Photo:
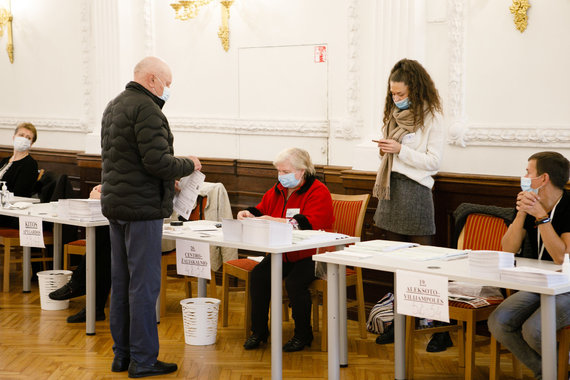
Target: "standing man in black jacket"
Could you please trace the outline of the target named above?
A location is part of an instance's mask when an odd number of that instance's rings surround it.
[[[167,119],[161,110],[169,96],[172,74],[167,63],[156,57],[146,57],[134,67],[134,80],[128,83],[125,90],[109,103],[103,114],[101,135],[102,157],[102,195],[101,199],[103,214],[109,219],[112,254],[112,285],[110,315],[110,326],[114,344],[114,358],[111,369],[114,373],[128,370],[128,376],[136,378],[170,373],[177,370],[177,364],[157,361],[159,345],[155,307],[160,288],[162,220],[172,214],[175,179],[201,169],[201,163],[196,157],[178,158],[173,155],[173,137]]]

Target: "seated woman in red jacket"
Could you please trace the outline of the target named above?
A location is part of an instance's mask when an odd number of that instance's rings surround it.
[[[239,212],[237,218],[241,219],[254,217],[292,224],[294,228],[304,230],[309,229],[318,230],[331,228],[334,220],[331,195],[326,186],[315,178],[315,169],[307,152],[298,148],[290,148],[280,153],[274,162],[278,175],[278,183],[266,192],[258,205]],[[311,299],[308,287],[315,278],[314,273],[315,264],[311,256],[317,253],[315,249],[283,253],[283,275],[288,296],[290,300],[295,326],[294,336],[282,347],[285,352],[299,351],[310,345],[313,339],[311,324]],[[268,314],[271,292],[271,255],[267,255],[251,272],[251,302],[252,334],[243,345],[246,350],[255,349],[263,342],[267,341],[269,333],[268,326]]]

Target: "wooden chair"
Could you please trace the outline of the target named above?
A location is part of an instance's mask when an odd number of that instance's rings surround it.
[[[458,326],[452,325],[421,329],[415,329],[415,317],[406,316],[406,362],[408,378],[413,378],[414,355],[414,341],[416,336],[420,334],[430,334],[438,332],[458,330],[458,336],[459,366],[464,368],[464,377],[469,380],[473,379],[474,373],[475,349],[475,328],[478,321],[487,320],[489,315],[494,311],[500,302],[479,308],[474,308],[468,304],[449,300],[449,318],[457,320]],[[458,240],[458,249],[488,250],[501,250],[501,238],[508,229],[502,218],[481,214],[469,214]]]
[[[558,331],[557,335],[559,344],[558,350],[557,380],[568,380],[569,364],[570,342],[570,326],[566,326]]]
[[[63,269],[66,270],[69,268],[69,264],[70,260],[69,256],[72,255],[85,256],[86,252],[86,239],[79,239],[81,240],[76,240],[68,243],[64,245],[63,258]]]
[[[331,194],[333,201],[333,209],[335,220],[333,226],[333,231],[351,236],[360,237],[361,235],[365,215],[370,196],[369,194],[351,195]],[[313,330],[319,331],[319,294],[322,294],[321,343],[321,351],[327,351],[327,327],[328,323],[327,310],[327,279],[316,279],[309,287],[313,294]],[[362,268],[346,268],[346,287],[355,286],[356,290],[356,299],[347,303],[347,307],[357,307],[359,328],[361,338],[366,340],[367,336],[362,274]]]
[[[20,244],[19,233],[19,229],[9,228],[0,228],[0,245],[4,246],[3,277],[3,292],[9,292],[10,286],[10,276],[11,264],[16,263],[23,263],[23,250]],[[43,262],[45,267],[45,263],[54,260],[51,258],[46,256],[46,251],[43,249],[40,257],[32,257],[30,262]],[[45,231],[44,234],[44,245],[53,245],[53,233]],[[17,254],[20,253],[19,257],[15,258],[13,254]]]
[[[244,298],[244,333],[246,338],[249,334],[251,329],[251,307],[250,290],[251,272],[258,263],[257,261],[245,258],[247,259],[242,259],[230,260],[223,263],[222,294],[222,327],[228,327],[228,317],[229,313],[228,309],[229,291],[229,286],[230,276],[245,281]]]

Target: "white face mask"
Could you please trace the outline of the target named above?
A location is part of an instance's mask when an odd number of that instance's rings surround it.
[[[163,86],[163,93],[161,96],[157,96],[161,99],[166,102],[169,99],[170,95],[170,87],[165,86],[165,85],[159,77],[157,75],[156,79],[157,78]]]
[[[13,141],[13,145],[15,150],[19,152],[23,152],[29,150],[31,146],[31,141],[28,139],[24,137],[18,136],[16,136]]]
[[[528,191],[538,194],[540,187],[535,189],[536,188],[532,188],[531,184],[532,180],[538,178],[538,177],[531,178],[522,176],[520,180],[521,188],[524,191]]]

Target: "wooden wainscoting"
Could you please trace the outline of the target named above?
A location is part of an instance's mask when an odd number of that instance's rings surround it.
[[[81,178],[77,158],[79,152],[71,150],[61,150],[32,147],[30,155],[38,162],[38,167],[47,171],[51,171],[58,174],[67,174],[73,188],[73,189],[78,195],[81,187]],[[13,146],[0,146],[0,158],[8,157],[13,154]]]

